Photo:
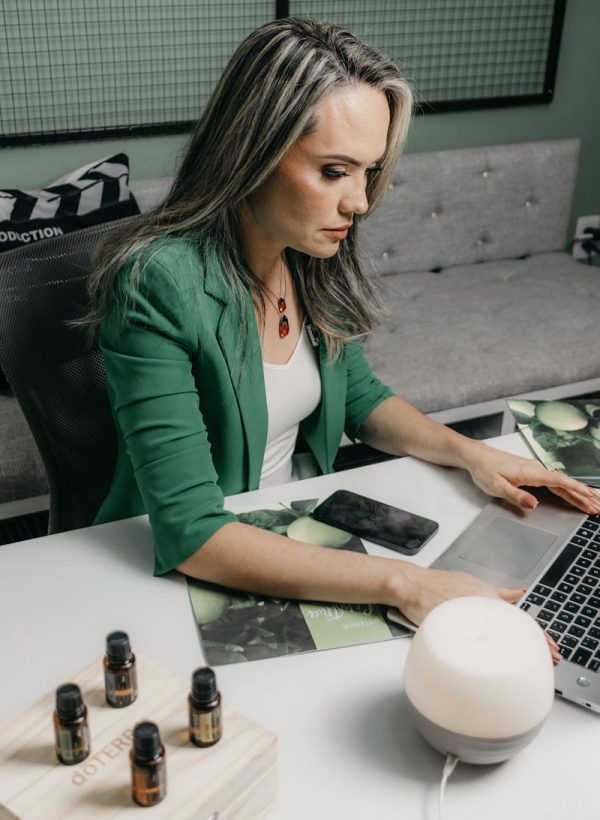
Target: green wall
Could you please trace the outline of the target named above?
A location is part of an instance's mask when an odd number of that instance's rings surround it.
[[[576,216],[600,213],[600,2],[596,0],[567,0],[567,5],[553,102],[548,105],[528,106],[422,116],[413,122],[407,146],[407,151],[420,151],[510,143],[568,137],[578,137],[581,141],[578,176],[574,198],[569,236],[572,237]]]
[[[414,119],[406,151],[423,151],[578,136],[582,140],[579,170],[569,235],[571,236],[576,215],[600,214],[600,96],[598,84],[600,76],[600,2],[596,0],[568,0],[554,98],[550,105],[528,106],[422,116]],[[0,187],[38,187],[83,164],[118,151],[125,151],[129,156],[132,178],[151,178],[173,173],[184,142],[182,136],[165,136],[2,149],[0,156]]]

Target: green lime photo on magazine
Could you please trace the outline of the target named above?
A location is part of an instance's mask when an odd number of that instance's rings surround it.
[[[543,400],[514,399],[506,401],[514,416],[519,430],[536,457],[549,469],[564,472],[576,479],[593,487],[600,487],[600,399],[563,400],[557,401]]]

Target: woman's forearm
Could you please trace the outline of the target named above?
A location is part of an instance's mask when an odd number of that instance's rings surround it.
[[[284,536],[241,523],[230,523],[222,527],[200,548],[177,568],[185,574],[217,584],[259,594],[305,600],[325,600],[343,603],[373,603],[395,605],[405,596],[403,590],[411,585],[410,578],[419,569],[404,561],[370,556],[345,550],[337,550],[299,542]]]
[[[463,595],[499,595],[509,600],[516,600],[524,590],[497,589],[475,577],[464,573],[426,569],[402,560],[384,558],[343,550],[330,549],[299,542],[281,535],[240,523],[231,523],[224,526],[177,568],[187,575],[221,585],[271,597],[349,603],[368,603],[399,607],[410,620],[418,624],[433,607],[445,600]]]
[[[377,449],[396,455],[408,455],[445,466],[460,467],[466,469],[476,450],[487,447],[482,443],[465,437],[448,427],[427,417],[409,403],[395,396],[387,399],[375,408],[363,423],[358,433],[360,440]]]
[[[501,451],[480,441],[472,440],[425,416],[405,401],[395,396],[387,399],[375,408],[363,423],[358,434],[364,442],[380,450],[398,455],[406,454],[441,465],[462,468],[468,471],[476,484],[489,495],[501,498],[523,509],[534,509],[538,502],[534,495],[521,488],[529,486],[547,486],[557,495],[585,512],[600,513],[600,501],[593,489],[558,471],[550,471],[532,458],[524,458]]]

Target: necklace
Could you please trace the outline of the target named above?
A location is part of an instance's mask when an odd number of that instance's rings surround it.
[[[284,265],[282,257],[281,261],[280,286],[280,293],[283,287],[283,294],[278,297],[265,285],[263,286],[265,290],[265,295],[270,303],[279,315],[279,337],[283,340],[289,333],[289,322],[285,312],[287,308],[285,297],[287,292],[287,276],[284,280]],[[269,295],[270,292],[277,300],[276,304]]]

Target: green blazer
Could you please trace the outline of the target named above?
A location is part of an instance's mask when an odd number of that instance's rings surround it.
[[[200,253],[197,243],[181,238],[155,241],[134,288],[129,283],[132,261],[117,276],[115,305],[101,327],[100,345],[105,361],[108,393],[117,430],[118,454],[113,484],[96,518],[95,524],[148,513],[155,541],[155,574],[168,572],[187,558],[224,524],[237,519],[224,508],[224,496],[258,488],[267,436],[267,411],[259,334],[250,294],[244,304],[249,331],[246,349],[240,349],[240,311],[228,292],[225,275],[214,255]],[[354,439],[362,422],[392,391],[373,376],[359,343],[348,343],[340,361],[329,361],[322,339],[316,354],[321,372],[322,396],[319,406],[301,425],[302,434],[323,473],[331,472],[343,430]]]

